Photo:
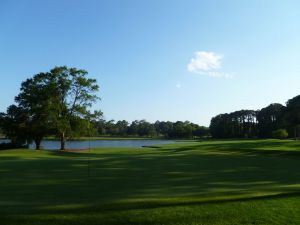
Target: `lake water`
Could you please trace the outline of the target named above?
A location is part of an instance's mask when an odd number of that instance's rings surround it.
[[[67,141],[66,144],[66,149],[85,149],[92,148],[105,147],[126,148],[138,148],[144,146],[151,146],[176,143],[174,142],[176,141],[168,140],[89,140],[91,141],[86,140],[84,141]],[[52,140],[44,140],[46,141],[42,141],[41,146],[43,149],[50,150],[55,150],[60,149],[60,141]],[[8,143],[11,141],[8,139],[0,139],[0,144],[3,143]],[[31,149],[35,149],[35,144],[33,143],[29,145],[30,150]]]
[[[0,144],[3,143],[10,143],[10,140],[8,139],[0,139]]]
[[[169,140],[93,140],[89,141],[67,141],[66,144],[66,149],[86,149],[91,148],[106,147],[127,148],[138,148],[144,146],[152,146],[166,144],[170,144],[175,143],[175,141]],[[53,150],[60,149],[60,143],[59,141],[45,140],[47,141],[42,141],[41,145],[43,149],[49,150]],[[32,144],[28,147],[31,149],[35,149],[35,144]]]

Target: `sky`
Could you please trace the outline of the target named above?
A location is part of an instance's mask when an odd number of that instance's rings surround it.
[[[90,78],[96,78],[100,87],[98,95],[102,98],[93,108],[102,110],[105,119],[124,120],[130,121],[144,119],[153,122],[157,120],[166,121],[188,120],[198,124],[208,126],[212,117],[218,114],[243,109],[260,109],[272,103],[283,103],[300,93],[300,1],[282,0],[218,0],[94,0],[0,0],[0,111],[5,111],[8,106],[14,103],[14,98],[19,92],[21,82],[37,73],[49,71],[52,67],[65,65],[87,70]]]

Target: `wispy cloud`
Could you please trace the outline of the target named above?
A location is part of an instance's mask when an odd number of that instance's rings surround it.
[[[213,77],[219,77],[232,78],[232,75],[228,73],[224,73],[221,69],[222,69],[222,61],[224,57],[222,54],[217,53],[213,52],[198,51],[194,53],[194,57],[190,60],[190,62],[187,66],[187,70],[192,73],[196,73],[206,75]]]

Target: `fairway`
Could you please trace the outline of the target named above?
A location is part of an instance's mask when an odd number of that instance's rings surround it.
[[[300,142],[292,141],[266,140],[250,140],[248,141],[218,141],[186,142],[163,146],[159,148],[138,148],[134,149],[122,148],[112,148],[94,149],[89,152],[67,152],[23,150],[0,151],[0,224],[6,225],[17,224],[121,224],[300,224]]]

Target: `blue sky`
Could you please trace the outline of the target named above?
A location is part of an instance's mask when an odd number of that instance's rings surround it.
[[[259,109],[275,102],[284,104],[288,99],[300,94],[300,1],[252,0],[238,1],[212,0],[208,1],[192,0],[110,0],[104,1],[74,0],[22,1],[0,0],[0,111],[4,111],[14,100],[14,96],[18,94],[21,82],[39,72],[47,71],[55,66],[65,65],[88,70],[89,76],[97,79],[101,89],[99,96],[103,99],[94,107],[103,111],[106,119],[125,119],[131,121],[137,119],[146,119],[152,122],[158,120],[187,120],[204,125],[209,125],[211,117],[217,114],[242,109]]]

